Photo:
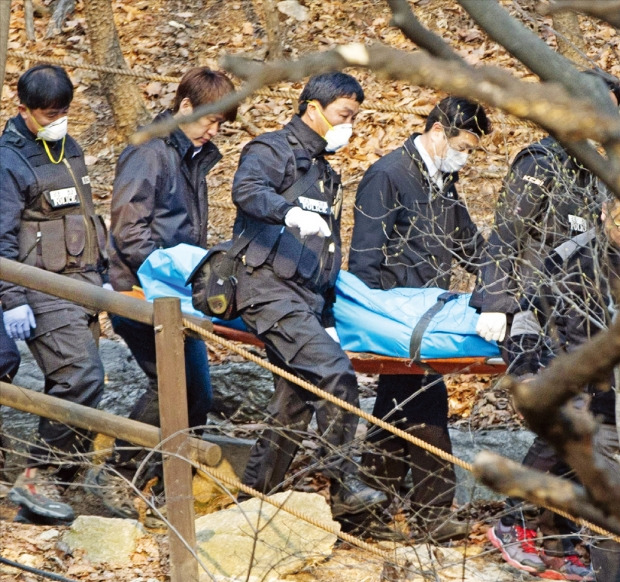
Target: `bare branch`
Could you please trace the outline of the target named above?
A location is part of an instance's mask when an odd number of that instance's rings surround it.
[[[544,425],[548,422],[548,411],[558,409],[574,396],[581,394],[582,388],[589,383],[598,383],[608,380],[613,372],[614,367],[620,363],[620,320],[614,323],[608,331],[600,332],[590,341],[569,354],[562,354],[555,358],[552,365],[539,373],[534,380],[526,384],[517,382],[508,377],[503,380],[508,388],[512,390],[517,408],[524,414],[535,432],[544,431]]]
[[[482,452],[477,455],[474,464],[474,474],[484,484],[508,496],[525,499],[541,506],[552,506],[572,515],[581,517],[599,526],[616,534],[620,535],[620,519],[616,516],[609,516],[593,505],[586,491],[580,486],[568,480],[532,470],[520,464],[490,452]]]
[[[399,28],[407,38],[436,57],[446,60],[453,60],[460,61],[465,64],[459,55],[439,36],[430,31],[423,26],[421,24],[415,16],[407,0],[387,0],[393,14],[390,24]]]
[[[548,6],[541,6],[540,9],[541,14],[550,14],[567,11],[572,11],[581,12],[607,22],[616,27],[620,27],[620,0],[606,0],[602,2],[598,2],[594,0],[555,0]]]
[[[138,145],[154,137],[167,135],[182,123],[188,123],[204,116],[223,112],[240,103],[258,89],[283,80],[298,81],[307,76],[329,71],[341,70],[349,64],[338,49],[326,52],[311,54],[297,61],[280,60],[266,65],[250,60],[227,56],[222,59],[222,67],[248,82],[240,90],[229,94],[220,101],[195,108],[192,114],[184,117],[172,118],[164,122],[149,125],[134,134],[131,139],[131,143]]]
[[[458,61],[447,61],[430,56],[423,52],[411,53],[390,48],[377,43],[369,47],[361,45],[346,45],[327,52],[312,54],[295,61],[278,61],[266,64],[227,55],[222,61],[223,67],[237,76],[248,80],[244,87],[217,103],[197,108],[190,117],[150,126],[134,136],[133,143],[139,143],[157,135],[165,135],[181,123],[190,122],[202,116],[223,111],[240,102],[260,87],[284,80],[296,81],[306,76],[352,66],[360,66],[371,69],[381,76],[408,81],[415,85],[429,86],[457,95],[471,98],[498,107],[515,116],[532,120],[562,140],[571,141],[589,138],[602,142],[620,139],[620,120],[615,111],[611,114],[600,112],[586,99],[577,99],[557,85],[524,83],[502,70],[489,67],[474,69]],[[609,163],[597,154],[595,150],[586,144],[583,149],[590,147],[590,160],[595,161],[600,158],[597,168],[604,172]],[[600,177],[613,183],[609,187],[620,189],[608,170]]]
[[[583,387],[589,384],[600,384],[609,380],[614,368],[620,361],[620,324],[616,323],[608,331],[602,332],[574,352],[558,356],[548,368],[537,375],[530,383],[519,383],[509,376],[503,380],[503,386],[512,392],[515,406],[523,415],[530,428],[553,447],[558,453],[574,470],[590,496],[591,502],[603,511],[620,519],[620,477],[608,471],[592,445],[597,426],[591,414],[585,410],[580,410],[569,404],[573,397],[582,393]]]
[[[593,76],[581,75],[572,62],[552,50],[535,34],[509,15],[495,0],[457,0],[492,39],[504,47],[514,56],[545,81],[555,81],[561,83],[570,94],[586,98],[594,104],[599,110],[617,118],[617,110],[610,98],[603,82]],[[573,147],[568,146],[573,139],[568,138],[547,125],[540,124],[559,140],[572,153],[577,153],[580,160],[590,169],[596,172],[616,195],[620,197],[620,152],[616,146],[605,143],[607,140],[599,140],[604,144],[609,160],[605,162],[613,168],[599,173],[603,165],[602,158],[595,153],[593,148],[586,143]],[[596,171],[591,162],[596,162]],[[582,158],[583,154],[587,159]]]
[[[570,60],[550,49],[545,42],[515,19],[494,0],[457,0],[492,39],[502,46],[543,80],[560,82],[571,94],[587,96],[594,101],[601,110],[612,113],[615,108],[610,99],[603,83],[592,77],[581,75]]]

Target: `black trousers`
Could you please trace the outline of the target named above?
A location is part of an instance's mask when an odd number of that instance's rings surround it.
[[[362,469],[370,485],[388,491],[394,496],[402,495],[401,487],[408,470],[412,472],[414,489],[406,494],[412,508],[417,511],[430,511],[434,508],[451,508],[456,481],[453,465],[404,439],[377,427],[370,427],[367,437],[367,450],[362,457]],[[453,452],[447,426],[448,416],[447,389],[441,375],[380,375],[373,415],[386,421],[448,453]]]
[[[53,311],[37,312],[37,305],[31,305],[35,314],[36,328],[32,329],[27,344],[45,378],[44,390],[46,394],[79,404],[96,408],[103,394],[104,382],[104,369],[98,352],[99,324],[94,314],[79,306],[59,301],[59,308]],[[63,463],[67,460],[66,453],[81,453],[89,446],[88,433],[42,417],[39,421],[39,434],[40,442],[31,447],[29,464]],[[63,454],[56,459],[55,450],[63,451]]]
[[[265,343],[269,360],[274,364],[315,385],[327,392],[355,406],[359,404],[358,386],[355,373],[348,358],[338,343],[327,334],[321,324],[320,315],[323,302],[321,297],[289,281],[283,281],[268,272],[263,274],[257,273],[254,290],[273,299],[268,302],[258,303],[245,307],[242,312],[243,322]],[[277,375],[274,380],[275,392],[268,406],[268,426],[252,449],[242,482],[264,493],[274,492],[282,482],[301,442],[305,438],[308,424],[315,413],[321,447],[315,454],[316,468],[335,478],[341,478],[355,469],[348,446],[354,438],[358,420],[357,416],[321,399]]]

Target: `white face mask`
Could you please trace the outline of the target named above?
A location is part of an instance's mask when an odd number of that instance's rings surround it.
[[[461,152],[449,146],[448,147],[443,158],[434,157],[434,162],[440,171],[447,173],[451,173],[459,171],[466,163],[469,156],[467,152]]]
[[[327,141],[326,152],[334,152],[348,144],[353,132],[353,125],[350,123],[344,123],[331,127],[323,138]]]
[[[43,127],[37,131],[37,138],[46,141],[58,141],[66,136],[68,127],[68,116],[64,116]]]

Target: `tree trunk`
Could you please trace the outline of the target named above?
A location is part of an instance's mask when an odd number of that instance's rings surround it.
[[[277,60],[281,58],[283,53],[282,41],[279,18],[279,13],[276,7],[274,0],[264,0],[264,12],[268,42],[268,60]]]
[[[558,52],[575,63],[586,67],[590,67],[586,57],[587,49],[579,24],[579,18],[576,13],[567,11],[553,14],[553,25],[558,34],[556,36],[558,48]]]
[[[8,43],[11,6],[11,0],[0,0],[0,79],[1,83],[0,87],[4,87],[4,79],[6,66]]]
[[[128,69],[122,53],[118,35],[115,25],[111,0],[85,0],[84,6],[90,41],[94,60],[97,65],[111,67],[118,69]],[[101,83],[114,117],[117,129],[124,138],[128,138],[135,130],[139,124],[150,121],[150,117],[139,89],[129,76],[107,73],[100,73]]]

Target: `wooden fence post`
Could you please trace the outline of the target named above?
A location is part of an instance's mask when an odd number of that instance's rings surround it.
[[[192,488],[192,473],[190,464],[181,457],[188,457],[187,434],[188,419],[183,331],[179,298],[160,298],[154,300],[154,320],[160,414],[164,459],[163,463],[167,516],[169,523],[170,569],[171,582],[198,582],[198,562],[192,554],[196,547],[195,525]]]

